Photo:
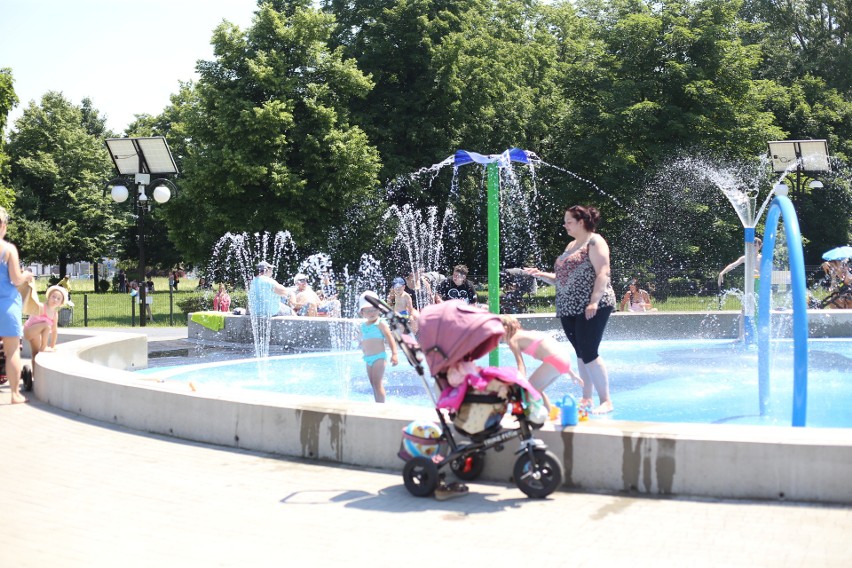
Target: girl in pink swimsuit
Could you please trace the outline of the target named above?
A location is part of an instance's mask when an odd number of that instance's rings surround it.
[[[504,339],[515,356],[519,370],[526,376],[526,370],[521,353],[523,353],[543,362],[529,377],[530,384],[543,395],[546,408],[550,411],[551,405],[543,391],[562,374],[568,374],[576,384],[583,386],[583,380],[572,370],[570,362],[563,346],[554,338],[546,333],[523,329],[516,317],[504,314],[501,318],[505,331]]]
[[[58,311],[60,307],[67,303],[67,292],[63,287],[54,285],[48,288],[46,292],[46,302],[42,305],[34,295],[35,300],[40,306],[39,315],[29,317],[24,325],[24,338],[30,343],[33,362],[35,366],[35,358],[38,353],[44,351],[54,351],[56,346],[58,331],[57,332]]]

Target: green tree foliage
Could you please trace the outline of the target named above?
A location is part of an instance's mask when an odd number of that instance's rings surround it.
[[[8,116],[11,111],[18,103],[18,99],[13,87],[13,79],[11,69],[7,68],[0,68],[0,205],[10,211],[13,201],[13,194],[11,189],[8,185],[8,178],[10,170],[10,160],[5,145],[5,132]]]
[[[458,222],[453,237],[454,243],[465,243],[464,250],[449,251],[445,269],[460,261],[477,271],[485,269],[485,215],[481,168],[470,166],[459,179],[458,190],[450,196],[450,183],[433,183],[427,187],[409,183],[407,174],[462,149],[489,154],[516,147],[540,150],[548,145],[550,122],[562,103],[556,85],[559,72],[557,44],[542,13],[542,4],[521,0],[469,0],[448,2],[423,0],[379,2],[369,0],[331,1],[326,4],[339,21],[337,40],[377,84],[363,101],[356,101],[356,115],[382,154],[384,180],[392,179],[388,199],[392,204],[410,204],[418,208],[450,202]]]
[[[557,36],[568,44],[562,51],[566,70],[561,86],[565,112],[559,117],[553,133],[556,142],[553,161],[595,182],[596,187],[574,183],[565,191],[570,201],[595,203],[604,213],[609,231],[631,225],[625,221],[644,205],[645,187],[661,177],[673,157],[691,153],[720,160],[729,159],[749,160],[766,151],[765,141],[783,137],[769,106],[777,90],[771,83],[753,78],[762,56],[759,46],[747,44],[742,37],[751,27],[737,18],[739,3],[711,0],[656,3],[631,0],[599,1],[580,1],[575,8],[566,4],[554,7],[554,21],[558,29],[582,29],[586,44],[579,49],[571,33],[561,32]],[[689,265],[689,252],[714,239],[713,227],[703,223],[689,227],[689,233],[678,235],[686,242],[677,249],[667,248],[665,260],[674,265]],[[631,247],[631,256],[637,264],[659,260]],[[685,185],[674,179],[668,189],[675,194]],[[583,22],[578,26],[571,16],[576,9]]]
[[[112,213],[109,196],[103,196],[103,185],[111,173],[111,163],[102,139],[87,130],[94,124],[103,124],[89,105],[87,114],[56,92],[47,92],[38,105],[33,101],[16,122],[16,131],[12,132],[8,148],[12,159],[11,184],[15,191],[16,238],[23,260],[47,263],[58,263],[62,271],[70,261],[96,261],[106,254],[121,223]]]
[[[215,59],[199,63],[200,80],[184,84],[160,116],[139,115],[127,135],[166,135],[180,170],[178,197],[151,212],[146,246],[156,263],[205,263],[214,242],[225,232],[290,230],[302,253],[328,252],[339,267],[366,252],[382,257],[394,233],[393,223],[381,220],[387,204],[454,209],[452,242],[446,247],[446,268],[459,261],[482,273],[485,260],[485,188],[481,167],[467,166],[454,177],[449,167],[422,186],[410,174],[463,149],[492,154],[514,146],[534,151],[547,162],[519,180],[529,199],[505,205],[530,215],[531,239],[520,247],[504,241],[504,260],[519,264],[531,253],[550,259],[565,245],[561,223],[563,208],[576,202],[596,205],[604,214],[603,233],[610,239],[616,261],[661,272],[664,267],[715,269],[741,253],[741,232],[735,215],[712,183],[687,166],[691,157],[708,170],[754,164],[772,139],[826,138],[836,170],[822,179],[826,188],[796,195],[810,263],[824,249],[848,239],[850,206],[847,160],[852,150],[852,61],[848,48],[849,12],[844,3],[809,0],[553,0],[322,0],[322,12],[307,0],[261,1],[253,24],[245,31],[225,23],[214,32]],[[97,112],[84,100],[77,123],[88,136],[107,136]],[[40,248],[50,249],[51,222],[40,217],[27,224]],[[0,120],[14,103],[10,73],[0,73]],[[125,233],[125,257],[137,255],[132,225]],[[774,182],[768,176],[758,184],[763,197]],[[21,171],[50,169],[23,162]],[[635,247],[634,239],[642,237],[648,246]],[[4,156],[0,147],[0,187]]]
[[[566,130],[584,142],[575,154],[583,161],[591,160],[590,152],[607,157],[605,167],[610,173],[630,178],[683,148],[699,147],[703,150],[735,157],[749,157],[763,151],[766,138],[782,134],[773,124],[773,115],[766,110],[765,90],[751,76],[760,61],[761,51],[754,46],[745,45],[740,37],[746,25],[737,19],[737,3],[705,0],[697,2],[670,2],[662,4],[617,1],[585,8],[585,14],[597,21],[590,37],[600,50],[590,50],[585,56],[594,58],[596,65],[575,66],[565,78],[564,96],[580,107],[567,119]]]
[[[743,20],[760,24],[759,32],[752,36],[753,43],[765,45],[765,56],[761,71],[764,75],[784,85],[789,85],[799,78],[810,75],[823,79],[828,86],[848,96],[852,91],[852,16],[848,2],[833,0],[745,0],[741,13]]]
[[[471,10],[482,4],[479,0],[327,0],[324,4],[338,22],[335,42],[343,48],[346,57],[355,59],[360,70],[372,77],[375,86],[362,101],[353,101],[353,113],[377,147],[382,157],[382,179],[388,180],[444,158],[456,144],[448,130],[450,114],[446,102],[439,97],[445,86],[439,82],[436,65],[433,61],[435,49],[447,35],[462,30],[462,21]]]
[[[355,114],[381,152],[384,179],[392,179],[438,161],[460,148],[486,153],[499,152],[513,146],[538,146],[546,138],[547,126],[558,100],[554,96],[554,63],[557,44],[549,32],[539,3],[522,0],[413,0],[391,1],[361,0],[331,0],[325,3],[339,23],[336,39],[348,55],[356,59],[360,69],[371,75],[377,86],[361,101],[355,101]]]
[[[245,31],[226,23],[217,28],[213,37],[216,59],[198,64],[200,78],[192,93],[184,93],[173,111],[180,122],[168,139],[180,152],[183,171],[176,207],[169,207],[170,233],[186,258],[199,263],[208,259],[213,243],[225,232],[288,230],[303,250],[324,250],[345,255],[364,250],[373,224],[352,218],[352,210],[376,198],[379,157],[362,130],[352,124],[350,102],[367,94],[373,83],[338,51],[330,49],[328,45],[334,18],[309,7],[309,1],[262,3],[251,27]],[[338,242],[329,242],[329,236],[336,227],[351,227]],[[192,140],[184,145],[176,137]]]

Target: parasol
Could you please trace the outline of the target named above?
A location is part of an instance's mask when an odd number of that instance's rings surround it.
[[[852,258],[852,246],[841,246],[830,250],[826,252],[822,255],[822,258],[827,261],[842,260]]]

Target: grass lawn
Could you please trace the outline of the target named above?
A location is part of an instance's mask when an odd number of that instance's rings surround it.
[[[94,293],[94,280],[74,279],[71,282],[71,299],[74,304],[74,313],[71,327],[124,327],[139,326],[139,306],[135,298],[128,293],[109,292],[105,293]],[[150,326],[186,326],[186,319],[177,304],[180,299],[190,297],[200,293],[196,288],[198,280],[189,278],[181,279],[177,292],[171,294],[171,309],[172,317],[170,323],[170,297],[167,277],[155,277],[152,310],[154,321],[146,324]],[[44,293],[49,286],[47,278],[38,278],[35,285],[39,293],[39,299],[44,302]]]

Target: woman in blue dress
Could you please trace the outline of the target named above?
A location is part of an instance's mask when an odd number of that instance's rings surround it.
[[[8,227],[9,216],[5,208],[0,207],[0,329],[6,361],[6,371],[11,389],[11,404],[26,403],[26,399],[20,392],[21,361],[20,356],[20,339],[23,333],[22,318],[22,298],[16,286],[33,280],[33,274],[29,271],[21,271],[18,252],[15,246],[5,240]]]

